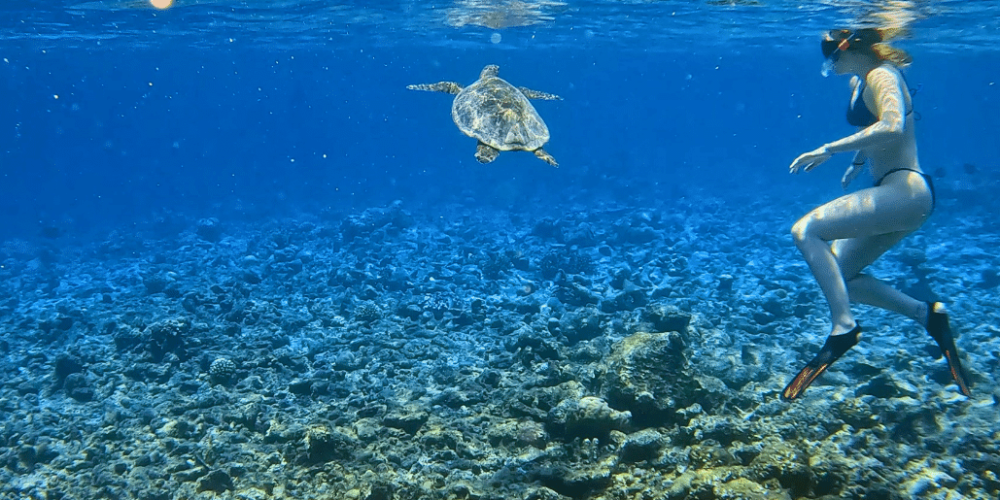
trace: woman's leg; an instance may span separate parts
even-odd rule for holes
[[[885,283],[869,275],[860,272],[911,232],[902,231],[893,233],[868,237],[836,241],[832,246],[832,251],[836,257],[847,287],[851,301],[869,305],[898,313],[916,321],[926,327],[927,315],[927,304],[891,287]]]
[[[829,303],[833,325],[832,331],[817,356],[806,365],[783,390],[782,397],[787,400],[793,400],[800,396],[820,374],[858,342],[860,328],[850,312],[848,286],[844,275],[854,278],[868,265],[907,234],[920,226],[929,213],[932,202],[928,191],[916,192],[907,184],[894,183],[875,188],[865,189],[837,199],[810,212],[794,225],[792,231],[796,244],[802,253]],[[828,241],[848,240],[831,246]],[[835,253],[835,246],[841,251]]]
[[[947,312],[942,303],[928,303],[920,301],[868,275],[859,272],[908,233],[902,232],[892,234],[834,242],[833,249],[845,277],[851,300],[863,303],[902,314],[916,321],[927,329],[928,333],[938,344],[948,364],[951,375],[963,395],[971,396],[966,376],[952,335]]]
[[[918,300],[902,292],[867,274],[860,274],[847,282],[851,300],[868,305],[895,312],[916,321],[922,326],[927,327],[928,308],[927,303]]]
[[[829,304],[833,326],[831,335],[846,334],[857,325],[849,308],[849,297],[845,274],[853,277],[905,235],[919,227],[926,218],[930,201],[929,195],[916,197],[907,186],[895,183],[866,189],[841,197],[811,211],[793,226],[792,234],[796,244],[810,268]],[[837,244],[854,250],[844,263],[853,267],[842,274],[840,262],[829,242],[836,240],[857,240]]]

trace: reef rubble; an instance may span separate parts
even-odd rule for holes
[[[742,208],[708,197],[652,207],[568,206],[556,217],[457,206],[432,214],[399,203],[352,213],[248,224],[222,219],[195,219],[178,235],[112,233],[101,241],[70,249],[17,240],[0,246],[0,470],[0,497],[43,499],[462,499],[671,499],[996,498],[1000,491],[1000,435],[996,413],[1000,345],[992,270],[999,264],[989,231],[952,241],[932,222],[874,265],[873,273],[916,294],[932,289],[949,302],[973,381],[974,399],[959,396],[920,326],[874,309],[859,308],[870,334],[793,405],[778,400],[780,389],[823,340],[827,308],[789,238],[787,213],[760,201],[749,223]],[[982,214],[958,214],[967,227],[985,224]]]

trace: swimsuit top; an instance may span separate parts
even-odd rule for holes
[[[863,78],[854,90],[847,110],[846,117],[848,123],[853,126],[860,127],[868,127],[878,122],[878,118],[868,109],[864,102],[863,97],[864,91],[866,87],[866,83]],[[907,116],[914,111],[911,109],[905,113]],[[911,90],[911,97],[916,92]]]
[[[866,87],[866,83],[863,79],[855,88],[850,100],[846,115],[847,122],[852,126],[861,127],[867,127],[876,123],[878,119],[866,106],[863,99],[863,94]]]

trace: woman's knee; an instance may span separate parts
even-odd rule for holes
[[[813,220],[812,214],[808,214],[797,221],[791,228],[791,234],[796,244],[800,244],[810,238],[811,234],[810,230]]]

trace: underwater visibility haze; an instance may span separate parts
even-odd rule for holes
[[[1000,350],[998,189],[1000,185],[1000,6],[986,0],[658,1],[487,0],[338,2],[317,0],[4,0],[0,16],[0,498],[23,499],[684,499],[986,499],[1000,496]],[[863,271],[918,301],[947,305],[956,351],[944,353],[918,319],[853,302],[861,339],[794,401],[782,400],[782,390],[819,351],[831,329],[831,308],[812,271],[799,218],[838,196],[859,192],[883,181],[864,172],[845,189],[840,181],[855,156],[841,152],[809,172],[788,173],[798,156],[859,132],[844,119],[852,94],[850,75],[824,75],[821,42],[831,29],[902,28],[891,44],[913,57],[903,70],[920,166],[933,195],[933,214]],[[956,384],[952,354],[962,361],[970,396]]]

